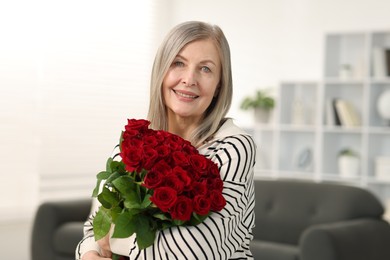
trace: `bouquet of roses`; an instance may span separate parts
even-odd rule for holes
[[[113,223],[114,225],[112,237],[123,238],[136,234],[136,240],[139,248],[143,249],[153,244],[156,232],[173,226],[188,225],[196,225],[200,223],[213,211],[221,211],[226,203],[222,193],[223,185],[217,165],[198,152],[189,142],[178,136],[162,130],[158,131],[149,129],[150,121],[144,120],[129,119],[120,140],[120,161],[109,158],[106,165],[106,170],[97,174],[97,184],[93,192],[93,196],[98,198],[101,205],[93,221],[93,228],[96,241],[108,234]]]

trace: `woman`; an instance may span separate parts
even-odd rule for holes
[[[151,122],[151,128],[167,130],[188,140],[204,155],[218,164],[224,185],[223,194],[227,202],[226,206],[221,212],[213,213],[202,223],[196,226],[187,226],[173,227],[157,233],[154,244],[143,250],[138,249],[134,236],[124,239],[113,239],[108,235],[95,243],[92,228],[92,219],[98,206],[95,202],[89,219],[85,224],[85,236],[76,249],[76,259],[90,260],[95,259],[111,259],[111,252],[129,257],[131,259],[253,259],[249,246],[252,236],[252,229],[254,225],[254,198],[253,171],[255,159],[255,144],[250,136],[233,124],[232,120],[225,117],[230,107],[232,98],[232,81],[229,45],[223,33],[219,27],[200,22],[185,22],[175,27],[166,37],[157,53],[152,72],[149,113],[148,118]]]

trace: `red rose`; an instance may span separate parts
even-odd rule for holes
[[[208,169],[207,172],[208,170],[208,174],[211,178],[212,177],[220,179],[221,178],[219,170],[217,164],[213,163],[215,162],[209,161]]]
[[[158,161],[152,168],[152,170],[157,171],[164,175],[164,176],[170,174],[172,170],[171,168],[166,161],[162,160]]]
[[[143,154],[141,150],[135,147],[131,147],[127,148],[123,148],[122,152],[120,153],[123,163],[127,166],[125,167],[128,172],[132,172],[138,168],[139,164],[142,159]]]
[[[122,134],[122,138],[125,139],[136,137],[139,133],[139,131],[130,129],[125,131]]]
[[[193,182],[192,185],[192,192],[193,196],[200,195],[206,195],[208,191],[206,181],[201,181],[203,182]]]
[[[158,154],[157,152],[152,146],[148,145],[149,146],[144,146],[143,151],[143,162],[142,160],[143,167],[144,169],[149,170],[151,169],[157,160],[158,158]]]
[[[192,200],[187,197],[183,196],[179,196],[177,199],[177,200],[171,211],[171,215],[172,219],[186,221],[190,220],[193,209],[193,205]]]
[[[219,178],[211,178],[207,179],[207,186],[209,190],[215,190],[221,192],[222,192],[223,188],[223,181]]]
[[[128,123],[125,127],[125,129],[126,131],[135,130],[140,132],[145,131],[147,130],[150,123],[149,121],[142,119],[138,120],[134,119],[128,119]]]
[[[153,194],[150,199],[154,204],[164,212],[168,212],[168,211],[175,203],[177,199],[177,192],[173,189],[169,187],[160,187],[155,189]]]
[[[171,135],[167,138],[166,138],[164,143],[168,146],[169,146],[170,149],[174,151],[180,150],[180,149],[182,145],[182,140],[179,136]]]
[[[190,185],[192,181],[190,177],[189,177],[187,172],[182,168],[178,166],[177,166],[173,168],[172,173],[175,175],[183,182],[184,186],[185,187],[186,187]]]
[[[183,143],[182,151],[188,155],[197,154],[199,154],[199,152],[194,146],[193,147],[189,141],[185,140],[184,145]]]
[[[139,139],[134,137],[125,137],[121,143],[121,148],[122,150],[128,148],[133,147],[138,148],[142,147],[143,143],[142,140]]]
[[[187,154],[181,151],[174,151],[172,155],[173,161],[175,164],[176,165],[183,167],[188,166],[189,164],[189,160]]]
[[[209,195],[211,202],[211,210],[216,211],[220,211],[225,207],[226,203],[226,201],[221,192],[215,190],[210,192],[210,197]]]
[[[160,159],[163,159],[167,157],[171,154],[171,151],[169,147],[165,145],[159,145],[159,146],[155,148],[157,152]]]
[[[205,215],[209,213],[211,205],[211,203],[210,199],[203,195],[198,195],[194,197],[194,210],[197,214],[201,215]]]
[[[164,178],[164,186],[169,187],[170,187],[175,190],[176,190],[179,195],[183,190],[184,188],[184,183],[175,175],[171,173],[171,174],[166,175]]]
[[[144,136],[143,139],[144,144],[149,146],[156,147],[158,143],[158,141],[155,135],[146,135],[148,136]]]
[[[157,187],[161,184],[163,179],[163,175],[159,171],[155,171],[151,170],[146,175],[144,179],[144,186],[148,188],[148,189],[152,189]]]
[[[189,159],[191,165],[194,169],[196,171],[202,174],[203,173],[204,173],[207,168],[208,164],[207,161],[208,159],[204,157],[205,156],[198,154],[194,154],[196,155],[191,155]]]

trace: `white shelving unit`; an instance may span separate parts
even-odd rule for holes
[[[380,94],[390,88],[390,77],[377,72],[374,66],[374,53],[377,48],[390,48],[390,31],[372,32],[333,33],[325,36],[325,52],[324,77],[319,82],[307,81],[282,82],[278,88],[277,103],[272,122],[266,125],[255,125],[254,134],[258,144],[258,153],[256,173],[259,177],[280,178],[300,178],[318,181],[341,182],[365,187],[373,191],[386,205],[390,206],[390,171],[387,178],[375,176],[376,170],[375,161],[377,157],[390,157],[390,122],[382,119],[377,111],[376,103]],[[344,99],[352,104],[360,118],[362,124],[348,127],[329,123],[326,118],[327,108],[327,102],[336,98]],[[358,175],[350,177],[340,175],[338,167],[338,153],[344,148],[351,148],[359,154],[360,164]]]

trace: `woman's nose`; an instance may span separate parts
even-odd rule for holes
[[[197,75],[195,70],[188,68],[183,75],[182,82],[185,86],[192,86],[197,85]]]

